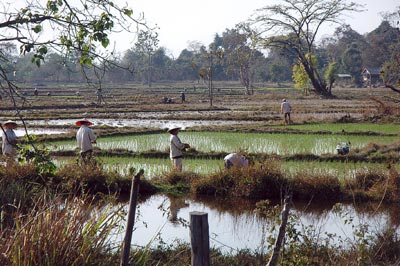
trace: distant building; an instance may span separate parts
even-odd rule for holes
[[[363,84],[364,87],[377,87],[382,85],[383,84],[382,80],[380,76],[381,75],[381,71],[379,67],[376,67],[372,68],[363,68],[362,72],[361,72]]]
[[[336,86],[343,87],[347,87],[352,86],[352,76],[349,74],[340,73],[336,75],[338,76],[337,77],[335,82],[336,84]]]

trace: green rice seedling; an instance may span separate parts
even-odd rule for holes
[[[293,176],[300,172],[312,176],[322,176],[329,175],[337,177],[341,181],[347,179],[347,178],[352,179],[356,177],[358,171],[365,171],[372,170],[381,171],[387,170],[387,165],[383,163],[356,162],[351,162],[343,161],[345,162],[329,161],[284,161],[281,165],[283,173],[288,176]]]
[[[244,150],[250,153],[263,153],[283,155],[304,154],[336,154],[336,147],[338,143],[347,142],[351,142],[351,148],[361,148],[372,142],[383,144],[388,144],[397,141],[397,137],[393,136],[379,136],[328,134],[297,134],[281,133],[277,134],[265,133],[242,133],[220,132],[183,132],[179,135],[182,141],[191,145],[195,150],[203,152],[221,152],[228,153],[240,150]],[[149,134],[147,135],[137,135],[99,138],[97,147],[102,150],[126,150],[135,152],[152,151],[157,151],[168,152],[169,148],[169,142],[167,134]],[[74,150],[76,146],[74,141],[64,142],[52,142],[52,150]]]
[[[129,176],[129,168],[140,169],[144,169],[145,171],[144,176],[149,179],[164,173],[167,173],[171,171],[171,162],[169,158],[147,158],[135,156],[136,157],[107,157],[103,156],[97,158],[102,162],[102,166],[105,171],[115,173],[123,177]],[[223,167],[223,160],[205,159],[198,159],[184,158],[184,171],[189,172],[193,172],[199,174],[208,174],[217,171]],[[60,168],[62,165],[74,163],[72,157],[57,157],[55,161],[56,165]]]
[[[311,124],[299,124],[280,126],[276,126],[276,128],[285,128],[297,130],[302,131],[327,132],[336,133],[350,133],[369,134],[373,133],[380,134],[393,134],[397,135],[400,131],[400,124],[396,124],[390,123],[391,124],[361,123],[315,123]]]

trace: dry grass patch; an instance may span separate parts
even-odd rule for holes
[[[226,196],[253,198],[273,198],[280,197],[282,192],[287,185],[287,181],[284,177],[277,162],[273,160],[268,160],[246,168],[238,168],[234,167],[228,170],[221,171],[201,178],[193,181],[191,188],[191,191],[196,194],[200,194]]]

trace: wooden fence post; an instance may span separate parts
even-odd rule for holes
[[[126,233],[124,238],[121,259],[120,266],[128,266],[129,262],[129,257],[132,235],[132,233],[135,220],[135,215],[138,196],[139,190],[140,176],[142,176],[144,172],[142,168],[137,175],[135,175],[132,181],[131,189],[130,194],[130,200],[128,214],[128,219],[126,229]]]
[[[286,231],[286,227],[289,216],[289,213],[292,201],[292,195],[290,194],[285,196],[283,209],[281,213],[281,225],[280,225],[278,234],[273,251],[272,256],[271,256],[269,261],[266,266],[273,266],[277,265],[280,251],[284,238]]]
[[[191,266],[210,266],[210,258],[209,237],[208,214],[203,212],[190,212],[190,228],[191,250]]]

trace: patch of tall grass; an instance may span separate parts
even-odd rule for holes
[[[115,211],[111,212],[104,209],[93,216],[93,205],[86,200],[78,199],[67,200],[57,199],[49,201],[46,199],[42,199],[27,213],[18,213],[14,218],[15,228],[12,230],[7,229],[1,231],[0,250],[1,254],[0,259],[0,265],[46,265],[51,266],[112,265],[118,264],[118,255],[114,246],[109,243],[110,233],[115,227],[120,219],[120,213]]]

